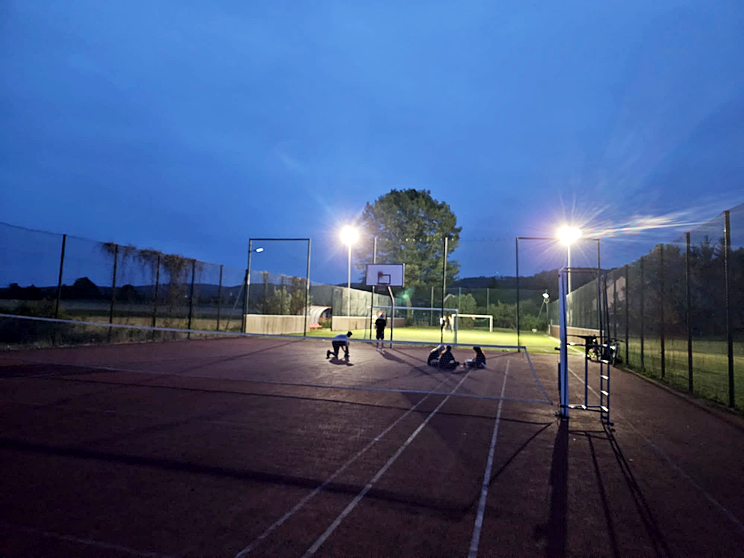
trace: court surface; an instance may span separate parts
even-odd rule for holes
[[[744,420],[721,409],[686,398],[629,373],[612,371],[614,432],[601,428],[597,414],[574,412],[568,422],[555,418],[557,356],[531,355],[535,375],[524,353],[489,352],[485,370],[445,372],[425,366],[427,348],[403,346],[380,354],[367,344],[353,344],[350,362],[325,359],[327,341],[249,338],[0,352],[0,491],[2,495],[1,556],[185,556],[194,557],[277,556],[744,556]],[[582,393],[583,361],[573,356],[570,383],[574,401]],[[456,351],[458,359],[471,356],[465,349]]]

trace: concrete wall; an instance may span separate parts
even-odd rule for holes
[[[245,316],[246,318],[246,333],[273,334],[290,334],[303,333],[303,324],[304,316],[282,315],[269,315],[249,314]],[[309,324],[310,320],[308,318],[308,331],[310,331]]]
[[[351,330],[368,329],[370,326],[370,317],[340,316],[333,316],[331,327],[332,331],[343,331],[343,332]],[[394,327],[401,327],[405,326],[405,318],[395,318]],[[391,324],[389,319],[388,320],[388,330]]]

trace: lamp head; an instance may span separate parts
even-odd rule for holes
[[[350,245],[354,244],[358,239],[358,233],[356,229],[350,226],[345,226],[341,231],[341,239],[345,244]]]
[[[569,245],[580,238],[582,236],[582,232],[579,228],[565,226],[558,230],[558,236],[562,243],[566,245]]]

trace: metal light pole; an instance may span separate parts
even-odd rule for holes
[[[351,242],[348,245],[348,265],[347,288],[347,315],[351,315],[350,309],[351,305],[351,289],[350,285],[351,275]]]
[[[352,245],[358,240],[358,231],[350,226],[345,226],[341,232],[341,240],[348,245],[348,258],[347,297],[347,316],[351,316],[351,251]]]

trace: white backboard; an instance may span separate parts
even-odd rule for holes
[[[378,287],[400,287],[404,286],[404,264],[367,264],[366,269],[366,285]]]

